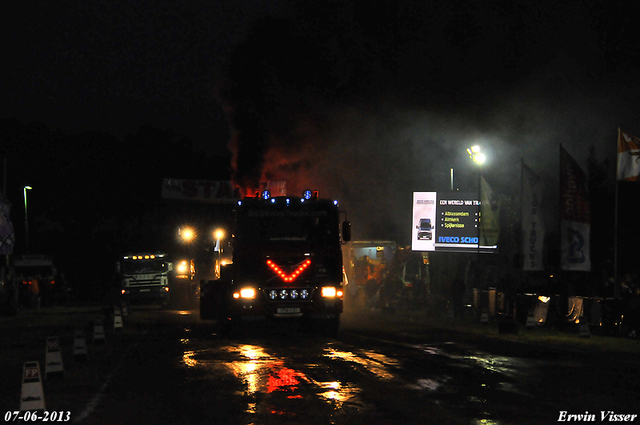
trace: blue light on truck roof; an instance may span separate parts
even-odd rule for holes
[[[290,200],[288,197],[286,200],[286,204],[289,205],[290,204]]]
[[[336,200],[334,200],[333,203],[336,207],[338,205],[338,201]]]
[[[310,190],[305,190],[303,193],[303,198],[307,200],[312,198],[312,191]]]
[[[240,200],[238,200],[237,203],[240,207],[242,205],[242,201]]]
[[[271,198],[271,196],[270,191],[266,190],[264,190],[261,195],[264,200],[267,200]]]
[[[275,203],[276,201],[276,199],[275,198],[271,198],[271,203]]]

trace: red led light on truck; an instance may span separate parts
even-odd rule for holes
[[[279,276],[286,282],[292,282],[311,264],[311,260],[307,259],[299,265],[295,271],[289,275],[284,272],[280,267],[271,260],[267,260],[267,265]]]

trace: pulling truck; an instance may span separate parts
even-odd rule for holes
[[[131,253],[123,256],[117,264],[118,271],[121,281],[121,292],[124,298],[129,301],[143,301],[158,302],[164,305],[168,304],[170,295],[169,290],[169,274],[173,268],[172,264],[165,253],[150,253]]]
[[[288,322],[299,320],[304,324],[317,325],[329,334],[337,333],[343,308],[343,276],[342,243],[350,240],[350,223],[345,220],[340,226],[340,214],[337,201],[319,199],[316,192],[306,191],[302,197],[279,196],[272,198],[267,190],[258,196],[238,201],[232,233],[233,256],[232,263],[222,266],[219,280],[201,281],[200,302],[200,315],[203,320],[218,320],[223,335],[228,335],[235,326],[254,321]]]

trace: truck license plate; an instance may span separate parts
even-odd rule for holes
[[[150,292],[150,289],[140,289],[139,292]]]
[[[293,314],[300,313],[300,308],[298,307],[290,307],[286,308],[277,308],[277,313],[280,314]]]

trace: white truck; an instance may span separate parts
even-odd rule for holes
[[[120,276],[121,288],[121,293],[125,300],[130,301],[136,301],[157,302],[164,305],[168,304],[170,295],[170,273],[173,269],[173,265],[170,261],[166,253],[156,252],[157,253],[144,252],[140,253],[130,253],[123,256],[117,264],[118,272]]]

